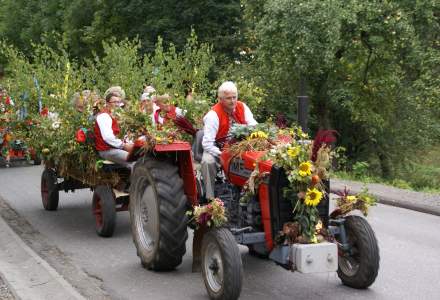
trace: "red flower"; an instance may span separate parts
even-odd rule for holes
[[[330,146],[330,144],[336,141],[336,137],[337,131],[333,130],[319,130],[317,133],[313,143],[313,147],[312,152],[311,159],[314,163],[316,161],[317,157],[318,150],[323,146]]]
[[[45,107],[41,110],[40,114],[41,116],[46,117],[47,117],[49,112],[47,107]]]
[[[11,105],[12,103],[12,102],[9,96],[7,96],[5,102],[6,105]]]
[[[76,135],[75,133],[75,138],[77,142],[82,144],[86,142],[86,134],[82,127],[81,129],[77,130]]]

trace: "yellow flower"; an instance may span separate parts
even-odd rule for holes
[[[357,197],[355,196],[346,196],[347,201],[350,202],[355,202],[357,199]]]
[[[268,136],[265,132],[261,131],[255,131],[257,132],[253,132],[250,136],[249,139],[253,139],[260,138],[267,139],[268,137]]]
[[[297,145],[296,147],[289,147],[287,151],[287,153],[290,157],[295,158],[297,155],[298,157],[299,151],[300,153],[300,149]]]
[[[309,161],[305,162],[303,162],[299,165],[299,169],[298,174],[303,177],[308,176],[310,176],[312,172],[312,163]]]
[[[304,202],[307,206],[317,206],[321,200],[323,195],[318,189],[314,188],[312,189],[307,189],[306,196]]]
[[[308,138],[308,134],[304,132],[303,132],[301,128],[298,128],[298,136],[303,139],[307,139]]]

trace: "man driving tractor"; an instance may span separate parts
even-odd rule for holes
[[[249,107],[244,103],[238,100],[238,91],[236,86],[232,81],[227,81],[222,83],[218,89],[217,97],[218,101],[203,118],[204,126],[204,134],[202,143],[203,149],[203,154],[201,164],[201,169],[202,175],[205,181],[206,198],[214,198],[214,189],[215,179],[217,172],[217,165],[221,151],[216,142],[223,141],[228,137],[229,131],[233,124],[238,123],[238,124],[255,125],[257,124]]]

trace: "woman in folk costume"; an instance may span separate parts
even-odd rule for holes
[[[116,91],[106,93],[105,102],[105,107],[97,114],[94,128],[95,140],[95,147],[101,157],[119,164],[131,169],[134,163],[130,162],[127,162],[128,154],[133,150],[133,143],[126,143],[117,137],[120,133],[120,130],[117,119],[113,115],[115,109],[123,106],[122,94]]]

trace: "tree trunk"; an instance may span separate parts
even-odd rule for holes
[[[393,178],[393,169],[391,159],[387,156],[385,152],[381,150],[378,150],[377,155],[379,159],[381,168],[382,176],[383,178],[388,179]]]
[[[319,129],[332,129],[329,111],[330,107],[329,108],[328,89],[327,85],[328,81],[328,73],[326,73],[321,76],[317,82],[316,86],[314,88],[314,99],[312,99],[313,106],[312,109],[316,114],[317,124]]]

